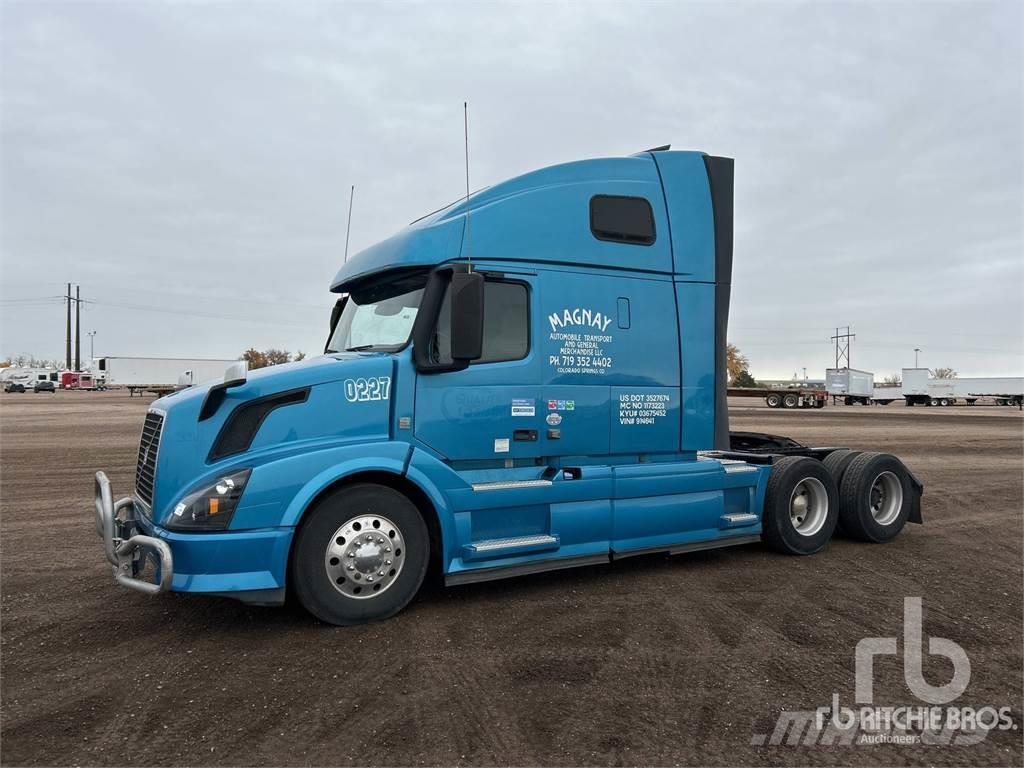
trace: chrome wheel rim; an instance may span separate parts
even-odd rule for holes
[[[345,597],[353,599],[371,599],[384,593],[394,584],[402,570],[406,555],[404,538],[399,528],[387,518],[379,515],[364,515],[349,520],[334,533],[327,546],[324,562],[327,575],[335,589]]]
[[[829,503],[827,492],[822,482],[816,478],[808,477],[797,483],[791,495],[790,504],[790,516],[792,525],[798,534],[805,536],[812,536],[818,533],[823,527],[827,519]]]
[[[903,497],[902,485],[894,472],[886,471],[879,474],[873,481],[869,494],[869,503],[872,516],[876,522],[882,525],[891,524],[899,515],[902,509]]]

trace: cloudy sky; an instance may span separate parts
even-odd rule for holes
[[[59,296],[69,280],[82,286],[84,331],[96,330],[96,354],[235,357],[247,346],[322,349],[330,304],[329,284],[342,259],[349,186],[356,185],[351,248],[355,253],[459,195],[463,191],[462,101],[471,104],[472,185],[477,188],[544,165],[588,157],[628,154],[663,143],[737,158],[736,251],[730,337],[750,359],[755,376],[821,375],[832,360],[831,328],[850,324],[856,334],[851,364],[883,374],[913,363],[913,347],[921,347],[921,365],[954,367],[963,375],[1024,374],[1024,281],[1021,11],[1020,3],[515,4],[294,3],[22,2],[2,2],[2,284],[0,354],[63,357],[64,321]]]

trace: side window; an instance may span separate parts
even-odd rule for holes
[[[518,360],[525,357],[529,350],[529,299],[527,286],[521,283],[486,280],[484,291],[484,323],[482,357],[473,364]],[[445,296],[439,312],[437,328],[432,341],[431,358],[436,363],[451,363],[451,311],[449,290]]]
[[[645,198],[623,196],[597,195],[590,199],[590,225],[592,233],[597,239],[630,244],[649,245],[654,243],[656,234],[653,213],[650,203]]]

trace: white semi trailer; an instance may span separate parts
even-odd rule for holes
[[[96,361],[92,372],[105,388],[123,387],[135,390],[169,391],[179,386],[182,380],[194,384],[222,377],[227,367],[239,361],[232,359],[154,358],[150,357],[100,357]]]
[[[834,401],[841,398],[846,405],[860,404],[870,406],[874,393],[874,373],[844,367],[826,369],[826,389]]]
[[[1024,377],[971,377],[948,379],[932,379],[928,368],[903,368],[902,373],[902,385],[900,393],[907,406],[919,405],[940,406],[947,406],[962,402],[973,404],[981,398],[990,399],[1001,405],[1024,405]],[[875,401],[884,404],[882,397],[876,390]]]

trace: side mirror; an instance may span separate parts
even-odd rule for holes
[[[451,355],[453,360],[469,362],[480,358],[482,354],[484,310],[484,277],[478,272],[457,272],[452,275],[451,284]]]

